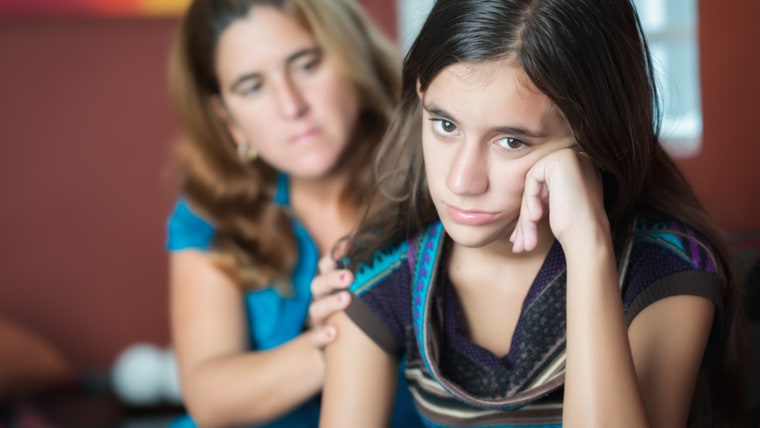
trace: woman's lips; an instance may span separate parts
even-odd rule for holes
[[[315,127],[307,130],[303,132],[298,133],[290,137],[288,141],[292,144],[296,144],[304,142],[318,135],[320,132],[319,128]]]

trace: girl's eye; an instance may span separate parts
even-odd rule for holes
[[[457,127],[453,122],[443,119],[433,119],[434,130],[439,134],[447,136],[456,135],[457,131]]]
[[[496,141],[499,146],[506,149],[511,150],[515,150],[520,148],[526,144],[522,141],[513,137],[503,137]]]

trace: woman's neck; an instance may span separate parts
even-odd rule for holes
[[[335,173],[327,177],[313,180],[290,178],[290,201],[293,212],[311,235],[321,254],[326,254],[339,239],[347,235],[355,225],[358,220],[358,208],[352,205],[344,196],[348,181],[348,173]]]

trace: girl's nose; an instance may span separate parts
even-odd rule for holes
[[[450,168],[447,177],[447,185],[453,193],[461,195],[474,195],[484,193],[488,188],[488,163],[484,152],[480,144],[468,141],[463,143],[460,149],[453,152]]]

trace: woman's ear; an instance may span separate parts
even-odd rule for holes
[[[213,95],[210,100],[211,106],[213,111],[224,125],[237,145],[243,144],[247,144],[247,140],[239,126],[219,95]]]
[[[419,79],[417,79],[416,84],[416,91],[420,102],[422,102],[424,94],[421,89],[421,83]]]

